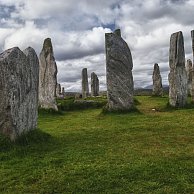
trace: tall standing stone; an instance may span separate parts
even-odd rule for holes
[[[59,97],[57,98],[61,97],[61,86],[58,82],[57,84],[56,91],[56,97]]]
[[[192,46],[193,59],[193,63],[192,76],[192,83],[191,86],[192,84],[191,88],[193,88],[191,90],[192,102],[194,102],[194,30],[191,31]]]
[[[91,74],[91,96],[99,96],[99,80],[97,75],[93,72]]]
[[[29,114],[29,120],[28,118],[29,123],[29,127],[32,129],[37,127],[38,111],[38,96],[39,78],[39,60],[36,53],[34,49],[30,47],[28,47],[23,51],[24,53],[27,57],[29,62],[30,73],[31,84],[32,82],[30,93],[31,91],[31,95],[27,96],[29,97],[29,108],[31,112],[31,114]]]
[[[62,93],[61,94],[63,99],[65,96],[65,89],[66,88],[62,87]]]
[[[9,49],[4,52],[0,54],[0,100],[0,131],[4,134],[8,136],[11,140],[15,140],[21,134],[33,129],[37,127],[38,94],[38,72],[39,70],[38,59],[35,52],[32,48],[28,48],[23,52],[17,47]]]
[[[188,59],[186,64],[187,78],[188,93],[190,95],[192,95],[192,72],[193,68],[192,65],[192,61],[189,59]]]
[[[187,99],[187,75],[185,67],[185,59],[184,42],[183,35],[181,31],[172,34],[170,40],[169,60],[170,72],[168,77],[169,83],[169,103],[171,106],[178,107],[184,107],[186,103]]]
[[[56,101],[55,97],[56,97],[57,75],[57,67],[54,56],[52,44],[50,38],[48,38],[44,40],[43,47],[39,57],[40,64],[39,79],[39,103],[40,107],[47,109],[51,109],[58,110]]]
[[[86,98],[89,94],[88,78],[87,69],[88,68],[83,68],[82,71],[82,98]]]
[[[116,30],[112,33],[106,33],[105,36],[106,58],[106,64],[107,86],[108,108],[108,110],[129,110],[132,108],[133,104],[133,93],[134,89],[132,72],[133,64],[131,53],[129,48],[126,42],[122,39],[120,29]]]
[[[162,82],[162,78],[160,74],[160,69],[158,64],[156,63],[154,64],[153,77],[152,75],[153,83],[153,95],[156,96],[162,96],[163,94]]]

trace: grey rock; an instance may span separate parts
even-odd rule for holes
[[[39,68],[38,59],[35,52],[32,48],[28,48],[24,51],[25,55],[17,46],[13,48],[9,49],[4,52],[0,54],[0,100],[0,131],[4,134],[8,136],[12,140],[14,140],[23,133],[25,133],[37,127],[38,107],[38,74]]]
[[[107,86],[107,94],[108,102],[107,106],[108,110],[112,111],[117,110],[129,110],[132,108],[133,104],[133,93],[134,89],[133,78],[132,72],[133,64],[131,53],[129,48],[126,42],[122,39],[120,31],[121,30],[117,30],[113,33],[106,33],[105,36],[106,58],[106,64]]]
[[[186,103],[187,99],[187,75],[185,67],[185,59],[184,42],[183,35],[181,31],[172,34],[170,40],[169,60],[170,72],[168,77],[169,83],[169,104],[174,107],[184,107]]]
[[[85,97],[89,96],[89,92],[88,79],[87,68],[83,68],[82,71],[82,98],[87,98]]]
[[[64,99],[65,95],[65,89],[66,88],[62,87],[62,93],[61,93]]]
[[[44,40],[43,47],[39,57],[40,68],[39,71],[39,105],[41,108],[58,110],[56,101],[55,97],[56,97],[57,75],[57,67],[54,56],[52,44],[50,38],[48,38]]]
[[[193,67],[192,72],[192,77],[191,92],[192,102],[194,102],[194,67]],[[191,31],[192,46],[193,60],[193,66],[194,66],[194,30]]]
[[[193,68],[192,65],[192,61],[189,59],[188,59],[186,64],[187,78],[188,93],[190,95],[192,95],[192,72]]]
[[[194,30],[192,30],[191,33],[192,45],[193,59],[193,65],[194,63]]]
[[[56,97],[60,97],[62,92],[61,91],[61,86],[58,82],[57,84],[56,91]]]
[[[99,96],[99,80],[97,75],[93,72],[91,74],[91,96]]]
[[[160,74],[160,69],[158,64],[156,63],[154,64],[153,77],[152,75],[153,83],[153,93],[151,93],[155,96],[162,96],[163,94],[162,82],[162,78]]]

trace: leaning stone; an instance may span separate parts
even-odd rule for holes
[[[83,68],[82,71],[82,98],[85,98],[89,96],[89,92],[88,79],[87,68]]]
[[[99,96],[99,80],[97,75],[93,72],[91,74],[91,96]]]
[[[57,67],[54,56],[52,44],[50,38],[48,38],[44,40],[44,42],[43,47],[39,57],[40,64],[39,81],[39,104],[41,108],[58,110],[56,101],[55,97],[56,97],[57,74]]]
[[[187,75],[185,67],[185,59],[184,42],[183,35],[181,31],[175,33],[171,35],[170,41],[169,60],[170,72],[168,77],[169,83],[169,104],[174,107],[184,107],[186,103],[187,99]]]
[[[153,95],[156,96],[162,96],[163,94],[162,82],[162,78],[160,74],[160,69],[158,64],[156,62],[154,65],[153,77],[152,75],[153,83]]]
[[[106,57],[106,62],[107,84],[107,92],[108,102],[107,107],[109,111],[122,110],[129,110],[132,108],[133,104],[133,91],[134,89],[132,72],[133,64],[131,53],[129,48],[126,42],[122,39],[120,31],[121,30],[117,30],[113,33],[106,33],[105,35]]]
[[[35,52],[32,48],[28,48],[23,52],[17,47],[9,49],[4,52],[0,54],[0,100],[0,131],[4,134],[8,136],[11,140],[15,140],[18,136],[31,130],[37,127],[38,105],[38,72],[39,70],[38,59]]]

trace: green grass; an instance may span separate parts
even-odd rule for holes
[[[50,112],[40,112],[39,119],[38,130],[33,131],[28,135],[23,137],[14,144],[2,137],[0,140],[0,193],[15,194],[36,194],[87,193],[169,193],[189,194],[194,192],[194,108],[178,109],[168,109],[166,105],[169,98],[147,97],[137,97],[138,102],[137,105],[139,112],[134,112],[123,114],[116,113],[102,114],[102,108],[81,110],[67,111],[62,114],[58,114]]]

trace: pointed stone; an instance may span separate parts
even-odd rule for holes
[[[99,96],[99,80],[97,75],[93,72],[91,74],[91,96]]]
[[[172,34],[170,40],[169,60],[170,72],[168,77],[169,83],[169,104],[174,107],[184,107],[186,103],[187,99],[187,75],[185,67],[185,59],[184,42],[183,35],[181,31]]]
[[[57,67],[54,56],[52,44],[50,38],[48,38],[44,40],[43,47],[39,57],[40,68],[39,75],[39,104],[41,108],[58,110],[56,101],[55,97],[56,97],[57,75]]]
[[[133,77],[132,73],[133,63],[131,53],[129,48],[126,42],[122,39],[121,35],[120,30],[117,30],[113,33],[106,33],[105,36],[106,58],[106,64],[107,84],[107,88],[108,106],[108,110],[112,111],[117,110],[129,110],[132,108],[133,104],[133,92],[134,88],[133,81]]]
[[[88,79],[87,68],[83,68],[82,71],[82,98],[85,98],[89,96],[89,92]]]
[[[153,95],[156,96],[162,96],[163,94],[162,82],[162,78],[160,74],[160,69],[158,64],[156,63],[154,64],[153,77],[152,75],[153,83]]]
[[[0,131],[4,134],[8,136],[11,140],[15,140],[20,135],[29,131],[37,127],[38,105],[38,72],[39,70],[38,59],[35,52],[32,48],[28,48],[24,51],[25,55],[17,46],[13,48],[9,49],[0,54],[0,100]]]

